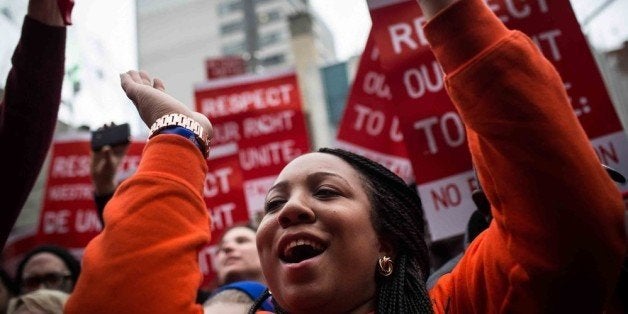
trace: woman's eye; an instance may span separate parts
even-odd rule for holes
[[[280,200],[271,200],[267,202],[266,201],[265,207],[264,209],[266,213],[268,213],[278,209],[284,202],[285,201],[278,199]]]
[[[320,188],[316,191],[315,196],[325,198],[332,197],[340,195],[340,194],[337,190],[330,188],[322,187],[324,188]]]

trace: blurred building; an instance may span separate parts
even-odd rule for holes
[[[310,12],[313,17],[313,34],[315,38],[317,54],[315,63],[322,65],[335,61],[335,50],[331,33],[318,17],[312,13],[306,0],[137,0],[137,8],[139,67],[156,76],[164,79],[168,91],[176,98],[191,106],[193,102],[193,84],[206,80],[204,65],[206,58],[230,55],[243,56],[250,64],[250,71],[261,72],[283,67],[294,66],[295,59],[290,42],[291,38],[288,17],[300,12]]]
[[[55,136],[61,136],[69,132],[76,132],[76,128],[81,125],[86,125],[94,129],[103,124],[113,121],[119,123],[130,122],[134,135],[141,134],[147,131],[136,110],[120,88],[119,73],[137,67],[137,61],[135,41],[135,6],[133,2],[122,0],[93,0],[91,1],[79,1],[73,12],[73,25],[68,28],[66,46],[65,71],[61,102]],[[4,94],[7,75],[11,67],[11,58],[19,39],[22,25],[29,1],[0,0],[0,98]],[[12,238],[28,237],[37,230],[49,164],[47,159],[34,186],[17,220],[12,233]]]
[[[628,134],[628,40],[619,48],[614,50],[602,52],[596,50],[595,54],[598,65],[606,84],[608,91],[617,113],[624,127],[624,131]]]

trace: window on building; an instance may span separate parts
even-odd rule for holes
[[[259,14],[258,15],[258,23],[261,25],[267,24],[281,19],[282,18],[282,14],[280,10],[272,10],[274,11],[263,12]]]
[[[219,14],[227,14],[236,11],[242,10],[243,5],[242,0],[237,0],[233,1],[226,1],[219,4],[218,10]]]
[[[260,48],[280,42],[282,39],[282,34],[279,32],[274,32],[272,33],[266,34],[259,37],[258,43]]]
[[[266,66],[272,66],[280,64],[285,62],[285,55],[283,54],[277,54],[268,57],[261,60],[261,65]]]
[[[245,43],[243,42],[238,42],[234,43],[228,44],[222,47],[222,53],[225,55],[236,55],[243,54],[246,50]]]
[[[240,31],[244,29],[244,24],[241,20],[239,20],[231,22],[221,25],[220,32],[221,30],[221,34],[225,35]]]

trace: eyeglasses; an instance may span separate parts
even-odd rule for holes
[[[47,288],[59,288],[67,280],[71,278],[71,274],[59,273],[47,273],[42,275],[32,276],[24,278],[22,282],[22,287],[26,290],[35,290],[39,288],[43,284]]]

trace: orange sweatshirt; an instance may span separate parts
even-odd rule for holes
[[[602,168],[573,111],[558,73],[523,33],[507,30],[481,0],[463,0],[444,11],[427,25],[425,30],[435,55],[445,70],[447,89],[464,121],[472,155],[483,188],[492,205],[493,220],[489,228],[470,244],[458,266],[440,280],[430,293],[436,312],[461,313],[519,312],[526,313],[595,313],[601,311],[614,286],[623,255],[624,239],[621,196],[617,188]]]
[[[480,180],[493,206],[494,219],[490,227],[469,246],[463,259],[451,273],[441,278],[430,293],[436,313],[547,312],[599,312],[610,293],[619,270],[624,244],[622,203],[618,190],[602,169],[570,106],[559,76],[527,37],[518,32],[508,31],[480,0],[463,0],[443,12],[429,23],[426,30],[436,55],[447,73],[447,88],[465,122],[471,150]],[[120,187],[105,211],[105,230],[86,248],[81,277],[66,307],[67,313],[202,313],[202,309],[193,303],[200,273],[196,257],[197,250],[208,240],[208,219],[201,195],[205,166],[198,149],[178,135],[160,135],[148,142],[138,172]]]
[[[200,248],[209,241],[209,219],[202,194],[207,166],[198,148],[182,136],[165,134],[159,135],[148,141],[136,174],[123,182],[104,209],[105,229],[87,245],[82,262],[83,272],[64,310],[68,313],[202,313],[201,307],[195,304],[196,294],[202,278],[197,255]]]

